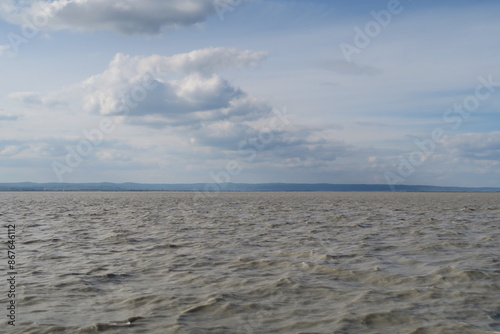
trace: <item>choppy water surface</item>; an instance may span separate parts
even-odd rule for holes
[[[209,196],[186,193],[67,193],[0,193],[0,217],[2,224],[15,223],[17,228],[18,294],[17,331],[22,333],[335,333],[500,333],[500,194],[412,193],[225,193]],[[0,302],[6,320],[6,295],[1,293]],[[11,330],[2,322],[0,332]],[[130,317],[143,317],[128,324]]]

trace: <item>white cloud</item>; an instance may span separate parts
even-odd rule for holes
[[[71,105],[76,109],[103,115],[127,115],[133,117],[158,116],[167,124],[171,125],[201,122],[233,117],[241,119],[256,117],[260,110],[270,111],[268,106],[254,98],[248,97],[246,93],[216,73],[224,69],[257,66],[265,59],[267,53],[261,52],[228,48],[209,48],[167,57],[156,55],[145,57],[117,54],[104,72],[93,76],[67,89],[46,94],[34,92],[17,92],[8,96],[27,104],[53,106],[60,104]],[[144,119],[141,124],[146,124]]]
[[[93,31],[91,30],[111,30],[126,34],[158,34],[165,30],[194,25],[203,22],[216,11],[212,0],[123,0],[119,1],[99,0],[56,0],[50,1],[34,0],[22,2],[7,0],[0,8],[0,16],[13,23],[21,25],[27,20],[40,29]]]

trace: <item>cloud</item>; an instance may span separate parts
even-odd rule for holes
[[[22,141],[16,140],[0,140],[0,157],[12,157],[17,155],[24,151],[24,150],[29,149],[29,145],[26,143]]]
[[[322,60],[317,62],[316,64],[319,68],[339,74],[346,75],[367,75],[371,76],[376,74],[381,71],[371,66],[363,65],[359,65],[354,62],[348,62],[344,60],[333,60],[327,59],[329,60]]]
[[[467,133],[458,135],[448,138],[444,144],[447,149],[452,153],[463,158],[467,158],[471,160],[493,161],[500,162],[500,132],[490,132],[488,133]]]
[[[258,66],[266,57],[266,52],[242,50],[231,48],[208,48],[168,57],[156,55],[148,56],[133,56],[117,53],[106,70],[66,89],[45,94],[34,92],[16,92],[8,96],[29,105],[52,107],[58,105],[71,105],[77,110],[83,110],[96,114],[115,116],[129,116],[136,119],[131,123],[148,124],[147,119],[137,120],[138,117],[161,118],[159,124],[175,126],[189,123],[210,122],[215,120],[232,118],[241,120],[257,118],[260,113],[270,111],[269,106],[249,96],[242,90],[223,78],[217,73],[226,69]]]
[[[9,22],[21,25],[27,20],[34,23],[37,29],[89,31],[98,30],[110,30],[125,34],[141,34],[156,35],[167,29],[173,29],[190,26],[203,22],[216,11],[212,0],[123,0],[119,1],[99,0],[56,0],[50,1],[32,0],[26,3],[12,0],[7,0],[0,8],[0,16]]]
[[[209,48],[171,56],[133,56],[117,53],[104,71],[68,88],[44,94],[33,92],[15,92],[9,96],[25,104],[49,108],[57,103],[70,106],[68,111],[92,116],[111,117],[119,128],[130,127],[134,134],[131,138],[121,137],[115,139],[132,146],[129,150],[97,150],[93,158],[102,161],[116,161],[121,163],[145,161],[142,156],[130,153],[145,151],[137,146],[138,139],[150,142],[165,142],[173,138],[190,151],[201,153],[195,157],[196,162],[239,159],[246,163],[272,167],[329,166],[333,160],[350,155],[353,148],[345,144],[327,141],[328,133],[332,128],[327,126],[310,129],[303,125],[293,125],[290,120],[280,121],[274,108],[269,102],[251,95],[222,76],[226,70],[259,66],[266,58],[266,52],[223,48]],[[58,144],[36,147],[42,156],[56,156],[64,152]],[[159,148],[151,163],[158,163],[156,156],[166,157],[180,148],[168,146]]]
[[[51,107],[55,107],[61,105],[65,105],[69,102],[63,97],[67,89],[63,90],[63,91],[45,95],[41,93],[37,92],[15,92],[7,95],[8,98],[19,101],[28,106],[33,106],[38,107],[42,106]]]
[[[19,116],[15,115],[10,115],[0,114],[0,121],[15,121],[19,119]]]
[[[218,122],[202,128],[195,134],[197,145],[221,149],[221,158],[240,160],[243,165],[252,164],[275,168],[320,167],[329,167],[335,160],[351,156],[356,150],[353,146],[333,140],[327,140],[329,129],[309,128],[292,122],[280,125],[278,129],[272,128],[272,115],[267,115],[257,122],[247,123]]]
[[[43,97],[40,93],[34,92],[16,92],[8,95],[8,98],[20,101],[21,102],[28,105],[42,105],[43,103]]]

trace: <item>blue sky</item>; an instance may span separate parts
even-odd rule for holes
[[[499,1],[410,1],[176,0],[110,1],[102,0],[2,1],[0,11],[0,182],[139,182],[150,183],[235,182],[303,182],[453,185],[460,186],[500,186],[500,84]]]

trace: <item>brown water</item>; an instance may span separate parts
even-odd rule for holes
[[[500,194],[414,193],[225,193],[209,196],[190,193],[67,193],[0,193],[0,218],[3,224],[16,224],[16,328],[7,325],[7,294],[1,293],[0,307],[4,312],[0,332],[43,333],[409,333],[500,333]],[[4,270],[6,276],[7,248],[3,242]],[[129,317],[143,317],[128,325]],[[4,227],[1,240],[7,240],[7,231]],[[4,292],[9,287],[4,279]]]

